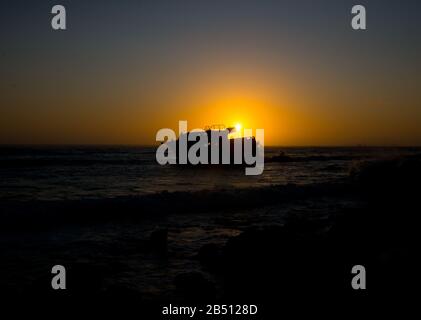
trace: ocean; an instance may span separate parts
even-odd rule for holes
[[[266,147],[265,152],[266,163],[263,174],[258,176],[245,176],[244,169],[191,167],[170,165],[160,166],[155,159],[156,148],[150,147],[116,146],[5,146],[0,148],[0,199],[21,201],[34,200],[65,200],[113,198],[123,196],[135,196],[163,192],[233,189],[242,188],[292,184],[301,185],[334,181],[348,176],[350,168],[361,161],[417,153],[421,149],[413,148],[404,148],[332,147],[326,148],[304,147]],[[280,161],[272,160],[280,154],[287,156]]]
[[[420,148],[265,148],[265,171],[259,176],[246,176],[243,168],[221,167],[159,166],[155,160],[155,149],[150,147],[116,146],[7,146],[0,149],[0,288],[9,295],[27,293],[42,297],[50,295],[50,272],[53,265],[60,264],[68,269],[70,292],[76,297],[96,297],[105,295],[120,299],[131,297],[141,301],[190,301],[198,298],[208,302],[214,298],[235,300],[239,296],[254,297],[253,303],[263,296],[269,300],[282,284],[288,294],[295,288],[300,294],[310,288],[321,288],[318,279],[322,279],[327,292],[336,292],[339,286],[349,287],[340,271],[352,264],[365,262],[381,266],[377,274],[388,274],[388,263],[404,256],[416,233],[410,230],[418,224],[408,222],[411,218],[409,206],[417,199],[413,194],[421,172]],[[396,160],[380,162],[370,169],[362,184],[352,184],[350,172],[368,161],[395,158],[409,155],[406,161]],[[384,249],[390,234],[400,233],[400,240]],[[375,260],[385,254],[385,249],[390,260]],[[295,279],[303,279],[301,284],[287,282]],[[326,272],[332,269],[337,270],[331,274]]]

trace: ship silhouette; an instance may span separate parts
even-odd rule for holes
[[[180,134],[179,138],[175,141],[169,142],[174,151],[176,160],[176,164],[182,164],[197,165],[190,162],[189,158],[180,156],[180,149],[182,149],[180,140],[185,139],[187,142],[187,154],[194,145],[196,150],[207,148],[207,162],[198,164],[203,165],[209,165],[209,164],[246,166],[252,163],[246,163],[244,148],[251,148],[251,156],[256,158],[257,148],[257,144],[254,136],[250,136],[246,137],[237,135],[239,134],[235,127],[227,127],[221,124],[207,126],[199,133],[196,131],[192,131]],[[224,145],[229,152],[229,156],[223,157],[223,153]],[[201,140],[199,134],[203,135],[206,139]]]

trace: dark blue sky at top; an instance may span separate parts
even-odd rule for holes
[[[10,59],[21,50],[32,50],[34,55],[41,54],[48,60],[48,51],[56,56],[62,54],[61,58],[74,58],[75,51],[84,52],[96,51],[119,52],[124,55],[125,51],[146,48],[162,54],[166,50],[182,50],[182,46],[205,43],[217,46],[234,46],[238,44],[257,45],[268,50],[279,49],[306,51],[310,58],[311,54],[323,54],[325,48],[348,48],[350,55],[360,46],[372,47],[376,55],[381,48],[398,54],[405,49],[419,50],[421,34],[421,2],[416,0],[368,0],[363,1],[347,0],[287,0],[215,0],[211,1],[195,0],[112,1],[108,0],[94,1],[73,0],[69,1],[39,1],[3,0],[0,5],[1,29],[1,53]],[[356,3],[366,5],[368,17],[368,28],[365,35],[357,37],[350,27],[350,9]],[[50,28],[51,8],[53,4],[62,4],[67,8],[68,28],[65,35],[55,32]],[[314,45],[309,49],[308,44]]]

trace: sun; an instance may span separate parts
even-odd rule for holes
[[[242,135],[241,128],[242,130],[242,124],[237,122],[236,124],[230,127],[229,137],[232,138],[240,138]]]

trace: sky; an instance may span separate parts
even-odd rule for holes
[[[207,125],[240,123],[246,128],[265,129],[265,145],[421,145],[421,1],[353,0],[216,0],[90,1],[74,0],[37,1],[3,0],[0,5],[0,144],[128,144],[153,145],[157,131],[162,128],[178,129],[178,120],[187,120],[189,129],[202,128]],[[351,28],[351,7],[360,3],[367,8],[367,30],[357,32]],[[51,27],[51,7],[56,4],[64,5],[67,12],[67,31],[54,31]]]

